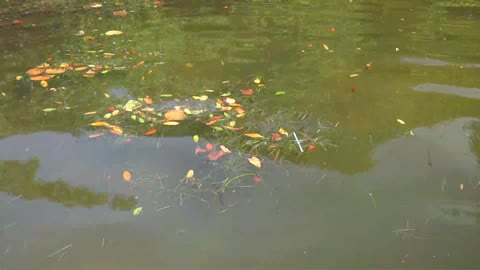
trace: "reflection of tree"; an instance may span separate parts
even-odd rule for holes
[[[22,196],[22,199],[29,200],[47,199],[49,201],[59,203],[67,207],[81,206],[89,208],[94,206],[103,205],[108,203],[108,194],[94,192],[85,187],[72,187],[67,183],[60,180],[53,182],[44,182],[34,178],[39,167],[39,159],[31,159],[25,162],[17,161],[3,161],[0,165],[0,192],[4,192],[14,196]],[[111,208],[121,210],[131,210],[136,204],[134,197],[129,197],[122,195],[115,195],[111,203]]]

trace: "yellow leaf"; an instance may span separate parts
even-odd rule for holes
[[[129,181],[130,181],[132,176],[130,172],[128,171],[124,171],[123,174],[123,179],[128,182]]]
[[[84,115],[91,115],[96,114],[96,111],[92,111],[84,113]]]
[[[199,96],[192,96],[192,98],[196,100],[200,100],[202,98]]]
[[[168,122],[164,122],[163,125],[170,126],[180,125],[179,124],[179,122],[173,121],[166,121]]]
[[[405,123],[403,120],[399,119],[396,120],[396,121],[401,124],[404,125]]]
[[[50,74],[61,74],[65,72],[65,69],[63,68],[53,68],[51,69],[47,69],[45,72],[45,73]]]
[[[323,45],[324,49],[328,51],[329,49],[329,48],[324,42]]]
[[[235,99],[231,98],[226,98],[225,101],[227,104],[231,104],[235,103]]]
[[[44,81],[42,81],[41,80],[40,85],[44,88],[48,87],[48,82]]]
[[[199,136],[198,135],[194,135],[193,137],[193,141],[196,143],[198,143],[199,139]]]
[[[116,35],[120,35],[124,32],[116,30],[110,30],[112,31],[107,31],[105,34],[105,35],[110,36]]]
[[[119,110],[115,110],[112,112],[112,116],[115,116],[119,114]]]
[[[260,84],[261,83],[261,79],[258,77],[257,78],[256,77],[254,81],[256,84]]]
[[[188,180],[194,180],[194,170],[189,170],[186,175],[185,178]]]
[[[262,164],[259,158],[255,156],[252,157],[248,159],[249,163],[259,168],[261,168]]]
[[[232,128],[233,127],[236,125],[236,122],[234,121],[230,121],[229,124]]]
[[[201,98],[198,100],[204,101],[208,99],[208,96],[207,95],[203,95],[199,97]]]
[[[104,93],[104,95],[106,98],[110,98],[110,95],[108,93]]]
[[[94,126],[107,126],[107,127],[111,125],[106,122],[100,121],[98,122],[94,122],[89,125]]]
[[[285,129],[281,128],[278,130],[279,133],[288,137],[289,135],[287,131]]]
[[[261,134],[257,133],[247,133],[245,134],[244,135],[251,138],[263,138],[263,136]]]
[[[103,116],[105,117],[103,118],[108,119],[112,117],[112,114],[110,113],[108,113]]]

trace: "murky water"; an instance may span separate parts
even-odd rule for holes
[[[420,268],[473,268],[479,266],[480,232],[480,100],[480,8],[475,1],[367,1],[183,1],[175,1],[116,4],[85,10],[82,5],[44,7],[18,3],[1,9],[0,118],[0,269],[203,269]],[[182,179],[189,169],[214,170],[218,164],[195,157],[192,135],[200,131],[187,128],[149,137],[140,136],[127,143],[114,135],[91,139],[87,112],[110,106],[114,99],[171,93],[180,96],[197,95],[199,90],[225,88],[224,81],[240,84],[261,76],[273,91],[285,91],[285,95],[272,97],[262,106],[273,115],[278,108],[289,108],[311,114],[305,125],[317,126],[317,119],[331,124],[324,132],[333,146],[325,150],[317,148],[299,158],[291,158],[280,164],[264,156],[260,183],[248,182],[219,199],[215,196],[193,197],[165,187]],[[15,82],[15,77],[44,61],[61,62],[72,60],[118,67],[136,65],[138,69],[116,70],[95,78],[51,79],[47,89],[29,87]],[[97,34],[120,29],[122,36],[109,37]],[[121,178],[124,170],[132,171],[134,180],[126,182]],[[103,57],[104,52],[124,52],[123,57]],[[50,113],[41,110],[56,106],[59,101],[63,109]],[[112,10],[128,10],[127,16],[112,16]],[[132,210],[142,206],[142,212],[134,217]],[[46,12],[55,8],[65,12]],[[145,58],[144,67],[137,63]]]

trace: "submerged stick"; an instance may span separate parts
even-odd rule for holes
[[[376,207],[376,202],[374,198],[372,193],[369,193],[369,195],[371,198],[373,205],[374,210]]]
[[[304,152],[304,151],[297,136],[295,132],[292,132],[292,133],[299,148],[302,153]]]
[[[50,257],[51,257],[71,247],[73,245],[71,244],[68,245],[56,251],[49,255],[47,256]]]

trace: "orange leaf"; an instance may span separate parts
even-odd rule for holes
[[[123,131],[120,127],[116,126],[115,126],[109,131],[113,134],[118,135],[123,135]]]
[[[253,93],[253,89],[247,89],[243,90],[240,90],[243,95],[252,95]]]
[[[65,69],[63,68],[55,68],[51,69],[47,69],[45,72],[48,74],[61,74],[65,72]]]
[[[251,138],[263,138],[263,136],[261,134],[257,133],[247,133],[245,134],[244,135]]]
[[[30,78],[31,81],[45,81],[50,79],[51,78],[50,75],[43,75],[39,76],[35,76]]]
[[[255,156],[252,157],[248,159],[249,163],[255,166],[256,167],[261,168],[262,164],[259,158]]]
[[[147,104],[152,104],[153,102],[153,100],[148,96],[147,95],[144,99],[144,102]]]
[[[165,120],[168,121],[180,121],[185,119],[186,117],[186,115],[183,110],[169,110],[171,111],[167,111],[164,115]]]
[[[44,68],[40,68],[36,67],[37,68],[33,68],[27,71],[26,73],[31,76],[36,76],[42,74],[45,70]]]
[[[314,149],[316,147],[314,145],[310,145],[307,147],[307,151],[310,151]]]
[[[278,131],[279,133],[288,137],[288,132],[282,128],[281,127]]]
[[[231,153],[231,150],[230,150],[226,147],[224,145],[220,145],[220,149],[224,152],[227,153]]]
[[[239,114],[242,114],[246,112],[245,109],[244,109],[241,107],[235,107],[235,111]]]
[[[144,133],[144,135],[151,135],[157,132],[157,130],[156,129],[152,129]]]
[[[224,128],[231,130],[237,131],[240,130],[244,129],[244,127],[236,127],[228,126],[224,126]]]
[[[112,12],[114,16],[126,16],[128,12],[126,10],[122,10],[120,11],[114,11]]]
[[[143,65],[144,65],[144,61],[142,61],[138,63],[133,66],[135,68],[137,68]]]
[[[107,126],[107,127],[111,125],[109,124],[108,123],[103,121],[98,121],[100,122],[94,122],[89,125],[94,126]]]
[[[129,181],[131,180],[132,176],[130,172],[128,171],[124,171],[123,174],[123,179],[128,182]]]
[[[253,175],[255,176],[252,176],[253,181],[256,183],[257,183],[261,182],[261,178],[257,175]]]

